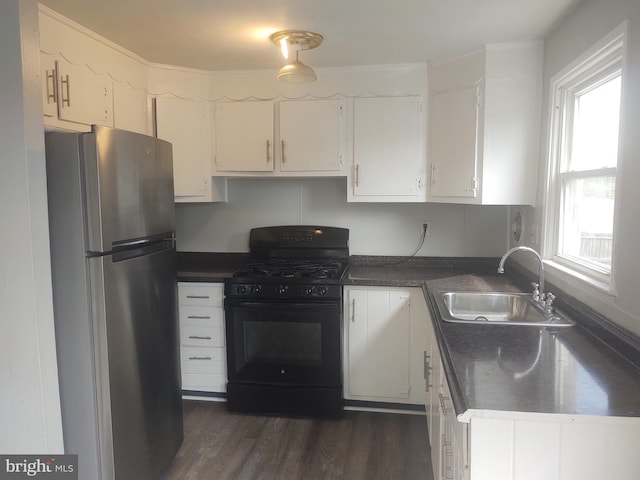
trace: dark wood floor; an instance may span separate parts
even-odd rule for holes
[[[341,420],[272,417],[227,413],[224,403],[184,401],[184,442],[163,480],[314,480],[318,479],[371,480],[385,479],[402,480],[432,480],[430,460],[426,436],[426,422],[424,416],[347,411]]]

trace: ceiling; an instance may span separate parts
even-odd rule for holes
[[[39,0],[42,4],[137,54],[150,62],[209,70],[235,70],[278,69],[284,62],[277,49],[267,37],[276,30],[293,29],[311,30],[326,37],[320,48],[300,53],[300,60],[313,67],[334,67],[425,62],[467,53],[489,43],[543,39],[554,25],[574,8],[581,0],[233,0]]]

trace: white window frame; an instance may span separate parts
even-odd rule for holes
[[[615,295],[614,269],[615,263],[615,247],[618,228],[617,222],[619,207],[620,167],[603,170],[561,173],[561,163],[566,154],[565,129],[570,129],[571,125],[562,116],[567,97],[573,98],[584,88],[585,82],[591,84],[604,81],[620,70],[623,76],[621,98],[624,92],[624,82],[625,42],[627,26],[625,22],[588,50],[564,69],[551,78],[550,87],[549,132],[549,152],[547,164],[545,190],[544,223],[545,227],[542,250],[546,263],[564,273],[581,280],[585,283],[609,294]],[[616,184],[613,226],[613,243],[611,268],[609,272],[585,264],[578,259],[558,254],[559,247],[562,200],[561,184],[562,178],[587,178],[592,175],[604,176],[611,173],[616,173]],[[622,130],[620,123],[618,138]]]

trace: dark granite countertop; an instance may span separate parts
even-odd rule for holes
[[[435,320],[434,324],[446,375],[449,382],[456,412],[464,418],[472,417],[475,410],[603,416],[640,417],[640,369],[584,327],[580,318],[573,317],[577,323],[574,327],[546,327],[454,324],[442,321],[435,307],[432,292],[439,290],[498,291],[521,291],[510,278],[496,274],[462,275],[426,281],[422,288]]]
[[[206,282],[219,283],[232,276],[233,272],[248,263],[249,255],[245,253],[212,253],[190,252],[178,252],[178,281],[189,282]]]
[[[575,326],[567,328],[491,325],[478,326],[446,323],[439,316],[431,292],[438,290],[497,291],[522,291],[529,284],[522,272],[511,269],[506,276],[495,273],[498,258],[431,258],[363,257],[353,256],[343,284],[352,285],[422,287],[433,321],[456,413],[464,419],[481,410],[578,415],[640,417],[640,343],[636,337],[621,331],[576,300],[564,297],[558,289],[557,307],[577,321]],[[248,260],[248,254],[214,254],[178,253],[179,281],[221,282]]]

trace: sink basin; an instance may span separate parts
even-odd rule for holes
[[[434,296],[440,313],[444,321],[453,323],[518,325],[541,326],[571,326],[574,322],[557,313],[549,314],[545,313],[542,308],[533,302],[530,294],[522,293],[478,292],[463,292],[437,291]]]

